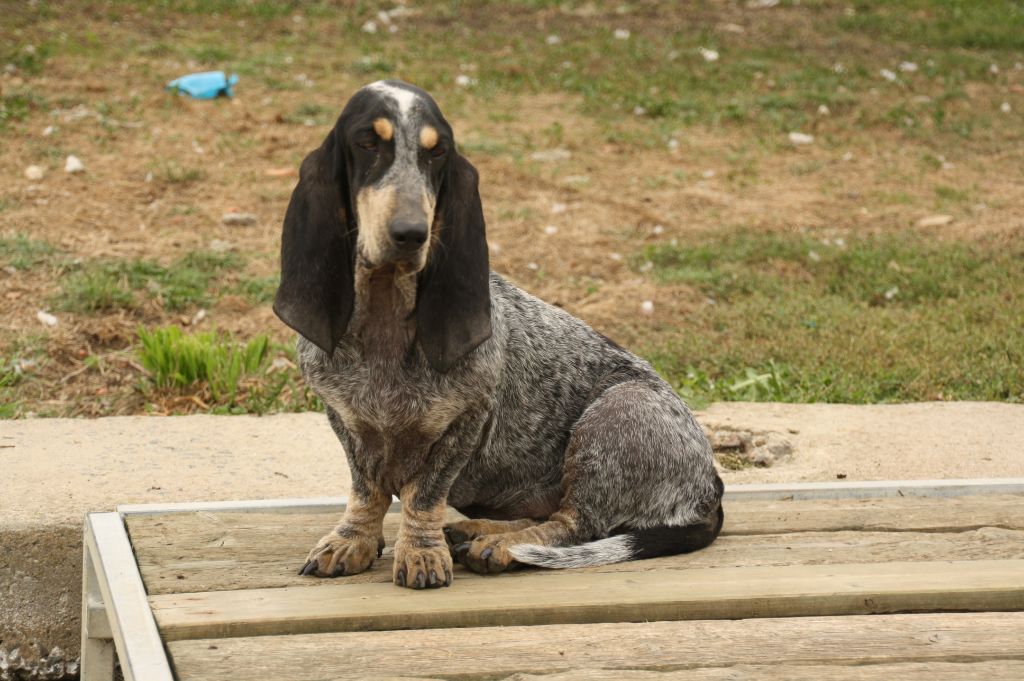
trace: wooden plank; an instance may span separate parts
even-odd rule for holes
[[[800,499],[804,500],[819,499],[904,497],[911,496],[938,497],[950,497],[985,494],[1024,494],[1024,478],[1012,478],[919,480],[848,481],[836,482],[796,482],[725,485],[725,501],[775,500]]]
[[[723,534],[753,534],[851,530],[860,531],[918,531],[922,532],[961,531],[986,527],[1024,529],[1024,496],[1010,495],[994,495],[973,497],[937,498],[904,497],[900,498],[772,501],[756,501],[735,503],[725,506],[726,518]]]
[[[579,572],[630,572],[669,569],[683,570],[718,567],[770,566],[980,559],[1024,559],[1024,530],[983,529],[952,533],[870,532],[797,533],[786,535],[741,535],[720,537],[711,547],[697,553],[587,568]],[[275,526],[256,524],[199,530],[162,550],[148,550],[139,552],[140,569],[150,595],[291,586],[320,587],[335,582],[301,577],[295,573],[309,547],[319,536],[319,530],[307,530],[307,536],[290,538],[287,532],[278,533]],[[345,583],[390,582],[393,551],[389,545],[384,554],[366,573],[337,580]],[[455,565],[458,580],[482,578]],[[514,575],[549,575],[555,572],[537,570]],[[258,552],[242,548],[260,546]],[[264,546],[270,536],[275,541]]]
[[[754,678],[887,678],[865,673],[840,676],[851,665],[868,665],[858,669],[881,671],[881,666],[915,662],[940,673],[939,662],[980,665],[973,670],[997,671],[1004,665],[1022,669],[1024,657],[1024,613],[977,613],[672,622],[485,628],[302,635],[171,642],[168,647],[181,681],[234,681],[239,678],[330,680],[427,676],[450,679],[493,679],[517,673],[548,674],[572,672],[561,678],[589,678],[603,669],[607,679],[622,678],[626,670],[695,672],[706,668],[735,669],[737,664],[776,670],[774,677],[762,673]],[[708,678],[730,678],[709,670]],[[997,673],[986,678],[1011,678]],[[817,676],[805,673],[817,666]]]
[[[666,620],[865,614],[951,610],[971,611],[1024,609],[1024,560],[980,560],[931,562],[725,568],[684,570],[654,570],[624,574],[559,572],[542,575],[504,575],[456,581],[453,588],[419,592],[386,584],[329,584],[317,588],[295,587],[150,596],[150,601],[164,640],[346,631]]]
[[[898,679],[902,681],[1019,681],[1024,678],[1024,661],[1004,660],[995,662],[965,663],[910,663],[843,666],[810,666],[799,664],[775,665],[738,665],[728,668],[705,668],[676,671],[587,670],[558,673],[550,675],[517,674],[507,677],[506,681],[734,681],[740,679],[747,681],[823,681],[877,681],[881,679]]]
[[[147,601],[146,594],[121,517],[116,513],[91,513],[86,516],[84,534],[85,552],[91,557],[95,578],[107,616],[107,622],[114,641],[121,670],[126,681],[172,681],[172,676],[157,627]],[[106,677],[106,666],[97,667],[89,673],[95,678]]]
[[[707,567],[990,558],[1024,558],[1024,499],[1017,497],[987,497],[966,505],[963,500],[910,499],[731,503],[726,508],[727,522],[723,536],[710,548],[692,555],[594,568],[598,572],[638,571],[671,567],[679,569]],[[159,594],[289,586],[321,586],[329,582],[296,577],[295,571],[318,538],[338,520],[333,514],[227,513],[202,513],[155,516],[129,516],[126,520],[149,594]],[[390,548],[371,571],[345,581],[377,582],[390,580]],[[390,547],[397,531],[398,515],[390,513],[384,527]],[[789,535],[765,534],[768,528],[782,524]],[[919,530],[892,533],[905,522]],[[872,531],[839,530],[845,526]]]

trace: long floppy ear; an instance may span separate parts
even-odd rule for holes
[[[484,218],[478,188],[478,174],[475,168],[453,149],[439,194],[435,214],[435,229],[439,229],[439,241],[433,245],[430,260],[418,286],[416,317],[418,341],[431,366],[442,374],[448,372],[455,363],[491,337],[489,267]]]
[[[274,311],[283,322],[330,355],[347,327],[354,305],[354,278],[355,230],[349,227],[351,216],[346,198],[348,190],[346,163],[335,141],[336,134],[333,129],[320,148],[310,153],[302,163],[299,181],[292,195],[284,220],[281,249],[281,278],[273,306]]]

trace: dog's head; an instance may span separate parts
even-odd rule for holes
[[[304,160],[284,221],[281,256],[281,281],[273,310],[287,324],[330,355],[344,333],[354,308],[356,268],[388,268],[417,276],[416,322],[418,343],[434,368],[446,373],[454,363],[491,336],[488,265],[484,223],[475,169],[457,152],[452,131],[433,99],[424,91],[399,81],[381,81],[362,88],[351,98],[324,143]]]

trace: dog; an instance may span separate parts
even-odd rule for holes
[[[416,589],[450,586],[454,559],[476,573],[491,574],[522,565],[561,568],[591,566],[698,550],[710,544],[721,530],[723,484],[714,467],[711,446],[688,408],[650,365],[559,308],[544,303],[490,271],[477,171],[457,150],[452,130],[431,95],[404,82],[389,80],[368,84],[351,97],[323,144],[305,158],[283,222],[280,283],[273,308],[282,321],[298,333],[297,354],[305,381],[323,401],[329,423],[343,446],[351,471],[351,493],[341,523],[315,545],[299,573],[324,578],[364,572],[383,552],[383,520],[395,494],[402,500],[402,516],[394,550],[393,583]],[[445,526],[449,504],[470,519]]]

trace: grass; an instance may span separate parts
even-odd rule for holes
[[[148,260],[118,261],[91,261],[68,273],[62,281],[62,290],[55,302],[59,309],[73,312],[90,313],[124,309],[137,309],[145,299],[154,300],[166,311],[180,311],[192,306],[209,304],[215,299],[210,285],[224,273],[241,269],[242,262],[238,255],[207,252],[192,252],[167,267]]]
[[[297,370],[286,348],[273,345],[265,334],[260,334],[247,342],[239,342],[229,335],[212,331],[187,335],[177,326],[168,326],[151,329],[139,328],[138,362],[149,372],[150,386],[165,392],[194,395],[214,413],[266,413],[270,411],[297,411],[319,408],[319,402],[301,383]],[[276,363],[271,361],[274,354],[283,355]]]
[[[32,239],[22,234],[17,234],[9,237],[0,237],[0,263],[21,270],[26,270],[42,263],[55,252],[54,246],[44,241]]]
[[[10,122],[22,121],[33,111],[44,107],[46,102],[39,96],[27,90],[11,90],[0,94],[0,130],[5,129]]]
[[[911,233],[834,240],[807,236],[736,231],[683,244],[650,246],[633,261],[637,268],[650,261],[655,280],[691,285],[709,300],[646,354],[681,394],[699,404],[714,400],[754,400],[868,403],[942,399],[1024,401],[1024,329],[1020,311],[1024,296],[1023,245],[993,246],[942,243]]]

